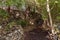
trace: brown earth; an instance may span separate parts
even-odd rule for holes
[[[48,31],[39,29],[34,29],[34,30],[27,32],[25,32],[25,36],[24,40],[52,40],[49,36],[49,35]]]

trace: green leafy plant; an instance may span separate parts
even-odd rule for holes
[[[6,31],[9,31],[15,24],[16,26],[16,22],[15,21],[11,21],[13,22],[8,23],[6,27],[5,28]]]
[[[17,20],[17,22],[16,20],[17,24],[22,26],[23,27],[24,27],[29,23],[25,20]]]
[[[0,10],[0,17],[1,15],[4,19],[5,18],[9,17],[9,15],[5,10],[1,9]]]

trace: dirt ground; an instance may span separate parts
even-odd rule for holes
[[[34,30],[27,32],[25,32],[25,36],[24,40],[51,40],[49,37],[49,35],[47,31],[44,31],[40,29],[34,29]]]

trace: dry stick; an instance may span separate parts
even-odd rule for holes
[[[50,9],[49,4],[49,0],[47,0],[47,9],[48,15],[49,23],[52,29],[51,32],[52,30],[52,34],[54,34],[54,28],[52,24],[52,19]]]

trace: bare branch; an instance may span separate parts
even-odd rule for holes
[[[49,4],[49,0],[47,0],[47,7],[48,17],[50,25],[52,29],[51,32],[52,30],[52,34],[54,34],[54,28],[52,24],[52,19],[50,9]]]

